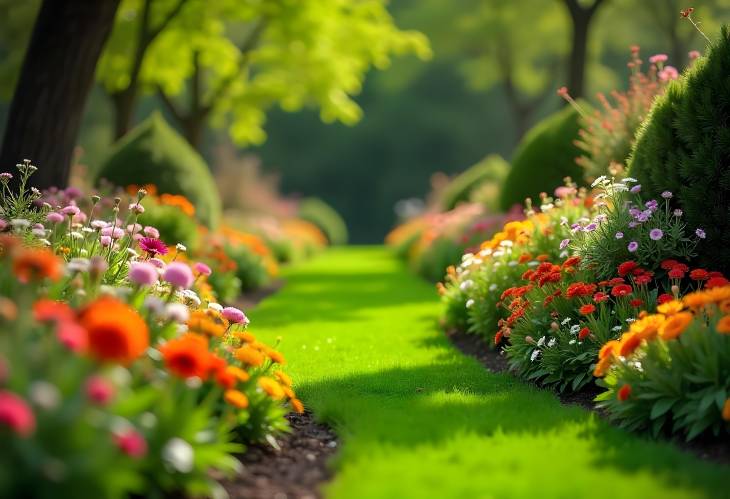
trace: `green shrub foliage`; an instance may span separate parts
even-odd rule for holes
[[[454,178],[442,193],[441,198],[441,205],[444,210],[450,210],[456,207],[459,203],[474,200],[474,196],[481,190],[490,184],[494,186],[493,192],[496,196],[500,185],[507,175],[509,169],[509,165],[500,155],[492,154],[486,157],[478,163],[472,166]],[[483,200],[494,203],[494,198]]]
[[[532,128],[525,136],[515,151],[511,168],[503,185],[501,193],[501,209],[507,210],[516,204],[522,205],[527,197],[537,200],[540,192],[552,193],[553,190],[564,183],[563,179],[569,176],[579,182],[583,176],[583,169],[575,162],[582,152],[575,144],[579,134],[579,113],[573,108],[568,106],[549,116]],[[586,107],[585,103],[580,102],[582,107]]]
[[[322,230],[328,239],[329,243],[333,245],[343,245],[347,243],[348,237],[347,227],[344,221],[334,208],[318,198],[306,198],[300,203],[299,212],[299,217],[315,225]]]
[[[155,113],[131,132],[116,145],[115,149],[97,173],[97,180],[103,178],[119,186],[152,184],[156,185],[160,193],[181,194],[189,199],[196,209],[196,218],[205,225],[212,228],[216,226],[220,217],[221,203],[215,184],[209,169],[202,157],[175,131],[168,125],[159,113]]]
[[[701,228],[707,233],[707,241],[702,245],[701,260],[708,267],[726,272],[730,271],[730,160],[730,41],[728,28],[724,27],[719,40],[715,42],[705,57],[700,58],[682,78],[670,85],[666,93],[656,101],[646,121],[638,133],[635,147],[629,165],[629,174],[639,180],[644,192],[654,196],[668,190],[674,194],[674,202],[683,212],[690,229]]]

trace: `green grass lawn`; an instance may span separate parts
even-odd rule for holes
[[[270,342],[282,337],[281,350],[286,354],[298,393],[319,418],[334,426],[342,440],[342,449],[334,463],[335,479],[325,489],[328,498],[593,498],[730,498],[730,468],[704,463],[664,443],[656,443],[614,428],[583,408],[562,406],[556,397],[504,374],[494,374],[453,348],[435,323],[439,305],[434,288],[411,274],[382,247],[334,249],[308,263],[296,266],[286,271],[287,286],[253,310],[251,331]]]

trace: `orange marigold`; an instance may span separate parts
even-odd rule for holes
[[[596,377],[604,377],[613,363],[613,355],[608,355],[598,360],[592,374]]]
[[[189,331],[208,336],[215,337],[219,337],[223,335],[229,326],[229,322],[219,313],[212,309],[206,309],[204,310],[194,310],[191,314],[187,324]]]
[[[125,303],[111,297],[102,297],[89,304],[79,315],[79,324],[87,331],[89,352],[98,360],[116,362],[128,364],[143,354],[149,345],[149,330],[147,324],[137,311]]]
[[[236,390],[230,390],[224,391],[224,400],[229,404],[239,409],[244,409],[248,407],[249,401],[247,397],[243,392]]]
[[[730,334],[730,315],[725,315],[717,322],[716,327],[716,332],[723,334]]]
[[[282,353],[272,349],[267,349],[266,352],[269,358],[274,362],[281,365],[287,364],[283,354]]]
[[[663,314],[668,315],[672,315],[682,311],[684,308],[684,302],[675,299],[668,302],[663,303],[657,306],[657,311]]]
[[[642,341],[642,336],[636,333],[631,332],[622,334],[619,349],[619,353],[622,357],[626,357],[632,354],[640,345]]]
[[[291,377],[284,372],[280,370],[274,373],[274,375],[279,382],[283,385],[290,387],[293,385]]]
[[[304,413],[304,406],[302,402],[298,399],[295,398],[290,400],[291,405],[293,410],[298,413],[300,414]]]
[[[167,369],[174,374],[182,378],[186,378],[197,377],[202,379],[206,379],[211,365],[211,355],[208,349],[208,343],[205,337],[192,333],[187,333],[180,337],[166,342],[160,349]]]
[[[261,389],[269,395],[272,399],[279,400],[285,397],[285,393],[280,384],[272,378],[264,376],[261,376],[258,380],[258,384]]]
[[[27,283],[33,280],[37,280],[48,279],[54,281],[59,280],[63,274],[63,270],[60,259],[50,250],[43,248],[26,248],[19,252],[13,260],[13,271],[20,282]]]
[[[603,345],[599,352],[599,359],[609,358],[614,355],[618,354],[619,342],[616,340],[610,340]]]
[[[234,354],[237,359],[242,362],[249,365],[254,366],[258,366],[262,365],[265,359],[264,355],[259,351],[249,346],[245,346],[235,350]]]
[[[671,340],[676,338],[681,335],[693,319],[693,315],[688,312],[680,312],[668,318],[660,328],[659,333],[661,338],[665,340]]]

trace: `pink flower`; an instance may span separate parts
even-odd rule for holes
[[[139,245],[142,250],[146,252],[150,256],[154,256],[158,254],[163,255],[168,253],[168,249],[166,245],[161,240],[154,238],[149,237],[145,237],[139,240]]]
[[[64,220],[64,216],[62,214],[55,212],[50,212],[49,214],[48,212],[46,219],[48,222],[56,224],[61,222]]]
[[[150,258],[147,262],[158,268],[164,268],[166,263],[162,260],[158,258]]]
[[[249,320],[244,313],[244,312],[234,307],[225,307],[222,312],[223,317],[232,323],[248,325],[250,321]]]
[[[87,331],[77,323],[72,321],[65,320],[57,322],[56,331],[57,337],[61,344],[73,352],[81,352],[87,349],[88,339]]]
[[[136,262],[131,264],[128,275],[129,279],[134,283],[144,286],[149,286],[155,284],[158,279],[158,274],[157,269],[153,264],[145,262]]]
[[[159,232],[155,227],[149,226],[145,226],[147,227],[144,227],[143,231],[145,235],[151,238],[159,238],[160,236]]]
[[[133,458],[138,459],[144,456],[147,451],[147,444],[143,436],[132,428],[113,435],[115,443],[123,453]]]
[[[679,76],[678,70],[675,67],[668,65],[661,70],[658,75],[661,81],[668,81],[677,79]]]
[[[201,275],[209,276],[212,272],[211,268],[206,264],[202,262],[196,262],[194,265],[194,270],[200,274]]]
[[[176,287],[187,289],[193,284],[194,280],[193,274],[189,266],[183,263],[177,262],[171,262],[166,268],[163,274],[163,279]]]
[[[120,227],[106,227],[101,230],[102,236],[109,236],[114,239],[118,239],[123,238],[125,234],[124,230]]]
[[[64,215],[73,217],[73,216],[77,215],[80,211],[78,207],[74,205],[69,205],[61,209],[61,213]]]
[[[100,242],[102,246],[107,247],[111,245],[112,243],[112,239],[110,236],[104,235],[100,237]]]
[[[0,423],[7,426],[20,436],[26,437],[33,433],[36,424],[34,415],[29,405],[20,397],[14,393],[9,391],[4,390],[0,392]]]
[[[131,224],[127,225],[127,232],[131,234],[135,234],[141,231],[142,230],[142,226],[140,224],[136,223],[135,224]]]
[[[694,60],[698,59],[701,55],[699,51],[695,50],[693,50],[688,53],[688,55],[690,60]]]
[[[668,56],[665,54],[658,54],[654,55],[649,58],[649,62],[652,64],[657,64],[666,62],[668,60]]]
[[[85,388],[87,397],[94,403],[102,406],[108,404],[114,396],[114,386],[106,379],[100,376],[91,376],[86,380]]]
[[[140,214],[144,213],[145,210],[143,206],[139,203],[134,203],[129,205],[129,210],[134,213]]]

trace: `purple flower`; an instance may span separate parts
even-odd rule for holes
[[[70,199],[75,199],[81,197],[82,193],[81,190],[76,187],[71,186],[67,188],[66,188],[64,192],[65,195]]]
[[[193,274],[189,266],[180,262],[170,262],[167,266],[163,274],[163,279],[171,284],[175,287],[187,289],[193,284],[194,280]]]
[[[128,276],[131,281],[139,285],[148,286],[155,284],[158,279],[158,275],[157,268],[152,264],[145,262],[135,262],[131,264]]]
[[[597,224],[593,223],[591,223],[587,225],[582,229],[586,232],[590,232],[594,231],[597,227]]]
[[[676,209],[673,211],[673,215],[676,217],[681,217],[683,215],[683,211],[680,209]]]
[[[46,219],[48,222],[56,224],[61,222],[64,220],[64,216],[62,214],[55,212],[49,212],[46,217]]]
[[[151,258],[147,261],[156,267],[159,268],[163,268],[165,267],[165,263],[161,259],[155,258]]]
[[[631,193],[635,194],[640,192],[641,190],[641,185],[639,184],[635,184],[637,185],[632,186],[630,190]]]
[[[141,231],[142,230],[142,226],[140,224],[136,223],[135,224],[131,224],[127,225],[127,231],[131,234],[135,234]]]
[[[211,275],[212,271],[210,267],[206,264],[202,262],[196,262],[194,265],[194,270],[200,274],[203,275],[207,276]]]
[[[633,207],[629,209],[629,213],[632,217],[636,218],[642,213],[641,210],[638,209],[634,207]]]
[[[628,223],[628,227],[633,229],[634,228],[635,228],[640,224],[636,223],[638,222],[632,221]]]
[[[699,228],[697,228],[695,232],[696,236],[701,239],[705,239],[706,237],[706,233],[703,229]]]
[[[243,311],[233,307],[225,307],[222,312],[223,317],[232,323],[239,324],[248,325],[250,321],[246,316]]]
[[[628,245],[627,247],[628,251],[633,253],[633,252],[637,251],[637,250],[639,246],[637,242],[635,241],[631,241]]]
[[[672,192],[668,191],[664,191],[661,193],[661,197],[665,199],[671,199],[673,196]]]
[[[662,239],[663,235],[664,235],[662,230],[658,228],[655,228],[650,231],[649,235],[652,240],[657,241],[661,239]]]
[[[624,233],[620,231],[618,232],[616,232],[615,237],[618,241],[618,239],[622,239],[624,237]]]
[[[148,237],[139,239],[139,245],[142,250],[146,252],[150,256],[154,256],[158,254],[163,255],[168,253],[168,249],[166,245],[161,240],[154,238]]]
[[[657,210],[658,208],[658,202],[655,200],[650,200],[645,203],[646,208],[647,208],[652,212]]]
[[[650,210],[646,210],[642,212],[636,217],[637,221],[642,223],[648,221],[651,217],[652,213]]]

